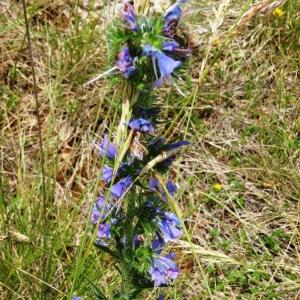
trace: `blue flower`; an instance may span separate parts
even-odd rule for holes
[[[155,82],[153,86],[158,87],[162,85],[163,81],[167,79],[171,79],[171,75],[174,71],[174,70],[180,66],[181,66],[181,62],[175,60],[163,53],[163,52],[148,44],[144,47],[143,54],[143,55],[147,56],[151,56],[158,65],[160,76]],[[154,68],[156,71],[156,67],[154,63]]]
[[[98,230],[98,234],[97,234],[99,238],[105,238],[110,239],[111,237],[111,224],[109,223],[105,223],[103,224],[99,224]]]
[[[124,21],[126,22],[129,29],[133,31],[137,31],[138,30],[138,26],[136,20],[135,11],[134,13],[134,8],[133,4],[130,3],[130,1],[126,0],[125,3],[123,14]]]
[[[133,63],[132,58],[130,54],[129,49],[126,45],[118,54],[117,56],[116,65],[119,70],[119,71],[123,73],[124,77],[128,79],[130,77],[135,73],[136,69],[133,65]]]
[[[153,251],[157,254],[160,254],[162,251],[163,247],[165,244],[164,240],[160,237],[158,237],[152,241],[151,247]]]
[[[173,195],[177,192],[177,188],[176,183],[175,185],[172,181],[168,181],[166,184],[166,187],[168,191],[170,194],[170,195],[175,196]]]
[[[99,154],[102,156],[106,156],[108,158],[114,160],[117,154],[117,149],[114,144],[109,142],[108,140],[108,136],[106,135],[105,135],[101,143],[102,144],[98,144],[94,142],[94,144],[97,148],[99,150]]]
[[[189,145],[190,143],[189,141],[183,140],[185,141],[181,141],[169,144],[165,144],[162,148],[164,149],[162,150],[174,150],[183,146]]]
[[[164,298],[163,294],[160,294],[158,298],[155,300],[164,300]]]
[[[152,190],[156,190],[158,188],[159,184],[158,180],[155,178],[150,178],[149,183],[149,188]]]
[[[112,186],[111,191],[112,196],[116,198],[118,198],[122,197],[125,192],[129,187],[131,185],[133,181],[132,176],[128,175],[120,180],[119,182]]]
[[[72,296],[72,300],[82,300],[84,299],[78,296]]]
[[[179,0],[168,10],[164,16],[164,24],[163,31],[165,35],[166,36],[172,38],[175,36],[177,26],[182,14],[182,10],[180,6],[187,2],[186,0]]]
[[[181,48],[179,44],[176,41],[172,40],[170,41],[165,41],[163,44],[163,50],[169,52],[175,52],[173,53],[188,57],[189,56],[191,55],[191,49],[189,49]]]
[[[105,181],[107,183],[108,183],[112,180],[113,174],[113,168],[110,167],[105,165],[102,170],[102,172],[101,179]]]
[[[166,256],[158,256],[153,258],[151,262],[151,266],[149,270],[149,272],[151,276],[152,281],[153,281],[155,286],[160,286],[168,283],[173,279],[177,278],[179,274],[179,270],[176,264],[172,259],[174,259],[174,255],[170,253]]]
[[[180,46],[176,41],[172,40],[168,41],[165,41],[163,44],[163,50],[166,51],[172,52],[179,48]]]
[[[95,225],[98,223],[100,217],[102,221],[103,220],[105,219],[108,212],[111,208],[111,205],[106,202],[104,197],[102,196],[100,196],[97,201],[95,205],[93,206],[91,216],[91,223]]]
[[[155,130],[154,126],[152,125],[150,121],[147,120],[142,118],[137,118],[139,119],[132,119],[129,123],[129,127],[134,130],[136,131],[145,132],[154,132]]]
[[[171,240],[173,240],[181,236],[183,232],[181,231],[182,226],[180,221],[174,213],[167,212],[163,212],[163,213],[157,216],[155,220],[156,225],[157,224],[159,231],[160,234],[165,243],[166,243]]]
[[[151,276],[151,280],[153,281],[155,286],[159,286],[166,283],[167,282],[167,278],[166,277],[164,274],[164,272],[159,270],[159,269],[155,267],[151,267],[149,271],[149,272]]]
[[[149,183],[149,188],[154,191],[157,190],[161,193],[163,198],[166,199],[167,197],[167,193],[166,193],[164,188],[161,186],[156,178],[150,178]],[[166,189],[173,197],[177,190],[177,186],[172,181],[168,181],[166,184]]]

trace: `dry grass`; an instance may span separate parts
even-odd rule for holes
[[[283,17],[255,12],[258,1],[195,1],[189,3],[186,18],[194,43],[198,47],[191,65],[191,69],[179,86],[189,96],[185,99],[166,86],[161,93],[161,105],[164,116],[175,120],[167,126],[169,136],[183,136],[192,141],[192,147],[184,153],[174,167],[181,188],[176,198],[184,216],[193,244],[183,241],[174,245],[183,273],[172,288],[165,289],[169,299],[300,299],[300,263],[299,214],[300,184],[300,83],[299,76],[300,39],[300,7],[297,1],[289,0],[282,7]],[[116,288],[119,280],[108,266],[108,257],[97,254],[94,249],[87,251],[82,240],[88,211],[101,163],[91,147],[90,139],[101,134],[120,113],[120,98],[112,83],[101,81],[92,87],[83,88],[82,84],[105,68],[105,25],[110,8],[109,3],[91,1],[90,7],[81,2],[78,6],[72,1],[29,1],[28,10],[32,26],[33,50],[38,86],[38,97],[41,107],[42,133],[44,145],[47,206],[46,217],[42,211],[42,181],[33,85],[21,3],[3,1],[0,5],[0,89],[1,99],[0,122],[1,126],[0,145],[1,168],[0,195],[1,236],[0,241],[0,299],[46,299],[62,299],[72,290],[88,299],[92,299],[87,277],[110,295]],[[46,249],[43,248],[43,221],[45,217],[48,223]],[[201,274],[195,255],[200,259],[205,276]],[[203,282],[206,277],[212,297]],[[268,1],[268,5],[274,5],[281,1]],[[78,261],[80,248],[83,254]]]

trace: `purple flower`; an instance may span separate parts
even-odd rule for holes
[[[111,237],[111,233],[110,231],[111,227],[110,223],[105,223],[103,224],[99,224],[98,231],[98,237],[101,238],[105,238],[110,239]]]
[[[134,31],[138,30],[137,21],[136,23],[136,18],[134,10],[134,7],[132,3],[131,5],[131,2],[127,0],[125,0],[125,4],[123,14],[124,21],[126,22],[129,29],[133,31]]]
[[[158,180],[155,178],[150,178],[149,183],[149,188],[153,190],[157,189],[159,184]]]
[[[94,206],[92,210],[91,219],[91,223],[95,225],[96,224],[97,224],[99,219],[101,215],[101,212]]]
[[[179,44],[176,41],[172,40],[170,41],[165,41],[163,44],[163,49],[164,51],[173,52],[176,54],[183,55],[181,56],[186,56],[186,57],[191,55],[191,49],[187,49],[181,48]]]
[[[164,298],[163,294],[160,294],[158,298],[155,300],[164,300]]]
[[[166,184],[166,187],[168,191],[170,194],[170,195],[175,196],[173,195],[177,192],[177,188],[176,183],[175,185],[172,181],[168,181]]]
[[[91,215],[91,223],[95,225],[98,223],[100,217],[102,221],[103,220],[105,219],[107,214],[111,207],[105,200],[106,199],[102,196],[100,196],[97,201],[95,205],[93,207]]]
[[[165,41],[163,44],[163,50],[166,51],[172,52],[176,50],[176,49],[180,47],[180,45],[175,41],[173,40],[169,40],[171,41]]]
[[[122,178],[119,182],[112,186],[111,191],[112,196],[116,198],[118,198],[122,197],[125,192],[129,187],[132,183],[133,181],[131,176],[129,174],[129,176]]]
[[[177,26],[182,14],[182,10],[180,6],[187,2],[186,0],[179,0],[169,9],[168,10],[164,16],[164,25],[163,29],[165,36],[172,38],[175,36]]]
[[[160,254],[162,250],[162,249],[165,244],[164,240],[160,237],[157,238],[152,241],[151,247],[153,251],[157,254]]]
[[[166,212],[165,212],[161,215],[156,217],[155,222],[157,225],[159,229],[161,236],[165,243],[166,243],[171,240],[173,240],[181,236],[182,234],[182,229],[181,231],[182,226],[180,221],[174,213]]]
[[[142,118],[137,118],[139,119],[132,119],[129,123],[129,127],[132,129],[136,131],[145,132],[154,132],[155,128],[154,127],[151,123],[151,122],[147,120]]]
[[[174,259],[174,255],[170,253],[166,256],[160,256],[153,258],[151,262],[151,266],[149,272],[151,276],[152,281],[153,281],[155,286],[160,286],[163,284],[169,283],[171,280],[176,278],[179,274],[179,270],[175,262],[171,260]]]
[[[165,200],[167,197],[167,193],[166,193],[164,188],[161,186],[156,178],[150,178],[149,183],[149,189],[154,190],[152,191],[159,190],[162,195],[162,196]],[[170,194],[170,196],[171,194],[173,197],[177,190],[177,186],[172,181],[168,181],[166,184],[166,188]]]
[[[170,195],[173,196],[174,196],[177,190],[177,186],[172,181],[168,181],[166,184],[166,188]],[[159,189],[161,193],[163,199],[165,200],[169,197],[168,196],[164,188],[162,187],[159,188]]]
[[[101,179],[105,181],[107,183],[108,183],[112,180],[113,174],[113,168],[109,167],[105,165],[102,170],[102,174]]]
[[[181,66],[181,62],[173,59],[165,54],[161,51],[148,44],[148,45],[145,46],[143,51],[143,55],[147,56],[151,56],[157,62],[160,74],[160,78],[158,78],[155,82],[153,86],[158,87],[162,84],[165,79],[170,79],[172,74],[174,70],[180,66]],[[155,66],[154,64],[154,68],[156,68]]]
[[[78,296],[72,296],[72,300],[82,300],[84,299]]]
[[[108,141],[108,137],[109,136],[105,135],[100,145],[96,143],[94,143],[98,150],[99,150],[99,154],[102,156],[105,156],[110,159],[115,159],[115,158],[117,154],[117,150],[114,144],[113,144]]]
[[[129,49],[126,45],[118,54],[117,56],[116,65],[119,70],[119,71],[123,73],[124,77],[128,79],[130,77],[135,73],[136,69],[133,65],[133,63],[132,58],[130,54]]]
[[[173,150],[177,148],[179,148],[183,146],[189,145],[191,143],[188,141],[183,140],[185,141],[180,141],[175,143],[169,144],[164,145],[163,148],[165,150]]]
[[[155,267],[151,267],[149,271],[149,272],[151,276],[152,281],[153,281],[155,286],[159,286],[166,283],[167,281],[167,279],[163,271],[161,271],[157,268]]]
[[[185,141],[180,141],[173,143],[166,143],[164,138],[160,137],[155,139],[154,139],[149,142],[149,148],[159,152],[169,150],[174,150],[183,146],[189,145],[190,143],[189,141],[183,140]]]

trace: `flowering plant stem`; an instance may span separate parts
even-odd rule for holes
[[[127,300],[135,300],[145,289],[168,286],[178,277],[180,271],[175,262],[175,253],[166,253],[165,247],[169,241],[178,239],[183,233],[182,222],[179,217],[168,209],[175,207],[169,203],[168,198],[176,193],[178,187],[172,181],[174,175],[168,174],[169,180],[164,184],[159,174],[166,174],[180,149],[189,144],[188,140],[168,143],[162,135],[156,135],[156,131],[162,122],[157,121],[161,109],[155,102],[155,95],[152,90],[159,87],[165,82],[175,83],[171,75],[184,63],[191,52],[177,34],[177,27],[182,11],[181,7],[186,1],[178,1],[162,16],[136,16],[132,1],[124,0],[123,21],[115,20],[109,31],[110,57],[114,57],[115,73],[126,79],[117,90],[123,99],[121,117],[115,133],[105,134],[101,143],[93,142],[101,156],[106,158],[101,174],[100,195],[92,208],[91,221],[97,234],[95,247],[111,255],[115,261],[115,266],[121,276],[122,283],[120,289],[112,295],[112,299]],[[144,9],[147,2],[141,2]],[[89,84],[98,78],[88,81]]]
[[[130,299],[131,282],[130,275],[130,268],[129,270],[128,265],[126,262],[127,243],[125,241],[124,250],[123,248],[122,265],[123,269],[122,280],[121,299]],[[125,237],[125,240],[131,240],[131,230],[132,232],[131,223],[129,217],[129,212],[131,209],[132,204],[128,200],[127,202],[127,207],[126,211],[125,222],[127,229],[126,231],[127,233]]]

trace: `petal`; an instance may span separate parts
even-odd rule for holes
[[[114,159],[115,158],[117,154],[117,150],[115,146],[111,143],[108,141],[108,137],[109,136],[105,135],[99,147],[100,154],[101,156],[105,156],[110,159]]]
[[[179,237],[182,235],[182,231],[170,223],[166,222],[161,222],[160,226],[159,227],[163,236],[163,238],[165,242],[166,243]]]
[[[152,241],[151,246],[151,247],[154,251],[155,253],[160,254],[164,245],[165,245],[165,243],[163,239],[159,237],[159,238],[156,239]]]
[[[164,275],[156,268],[151,267],[150,272],[151,278],[154,283],[155,286],[159,286],[165,283],[166,283],[166,279]]]
[[[111,231],[110,233],[111,225],[108,223],[104,223],[106,224],[100,224],[98,228],[98,237],[101,238],[105,238],[103,237],[110,239],[111,237]]]
[[[134,7],[129,1],[125,1],[125,5],[123,13],[123,17],[129,28],[130,29],[134,31],[136,31],[138,28],[136,21],[136,15],[135,17]]]
[[[176,279],[178,276],[180,272],[178,268],[174,269],[171,268],[167,270],[166,274],[169,279]]]
[[[112,186],[111,191],[111,193],[114,197],[119,198],[123,196],[123,195],[131,184],[132,182],[132,178],[131,176],[127,176],[127,177],[121,179],[119,182]]]
[[[130,77],[135,73],[136,69],[133,65],[132,57],[131,57],[129,49],[126,45],[118,54],[117,56],[116,65],[120,72],[122,72],[125,78],[129,78]]]
[[[166,51],[171,51],[171,52],[180,47],[180,45],[175,41],[167,41],[163,43],[163,50]]]
[[[164,215],[165,219],[166,219],[176,224],[176,225],[181,227],[181,223],[177,216],[173,213],[169,212],[165,212]]]
[[[170,75],[177,67],[181,66],[181,62],[173,59],[162,52],[158,52],[156,56],[157,56],[157,59],[160,72],[161,76],[162,77]]]
[[[159,184],[158,179],[154,178],[150,178],[149,183],[149,188],[155,190],[158,186]]]
[[[166,187],[168,191],[170,194],[170,195],[174,196],[173,195],[176,193],[177,189],[176,183],[175,185],[172,181],[168,181],[166,184]]]
[[[160,78],[158,79],[154,82],[152,87],[154,88],[158,88],[162,86],[163,82],[163,80],[164,79]]]
[[[146,44],[143,49],[143,53],[142,54],[146,56],[151,56],[155,55],[156,51],[158,50],[156,49],[151,45],[150,44]]]
[[[95,225],[98,223],[100,217],[100,213],[98,209],[95,207],[93,207],[91,215],[91,223]]]
[[[105,181],[107,183],[108,183],[112,180],[113,172],[113,168],[109,167],[105,165],[102,170],[102,174],[101,179]]]

